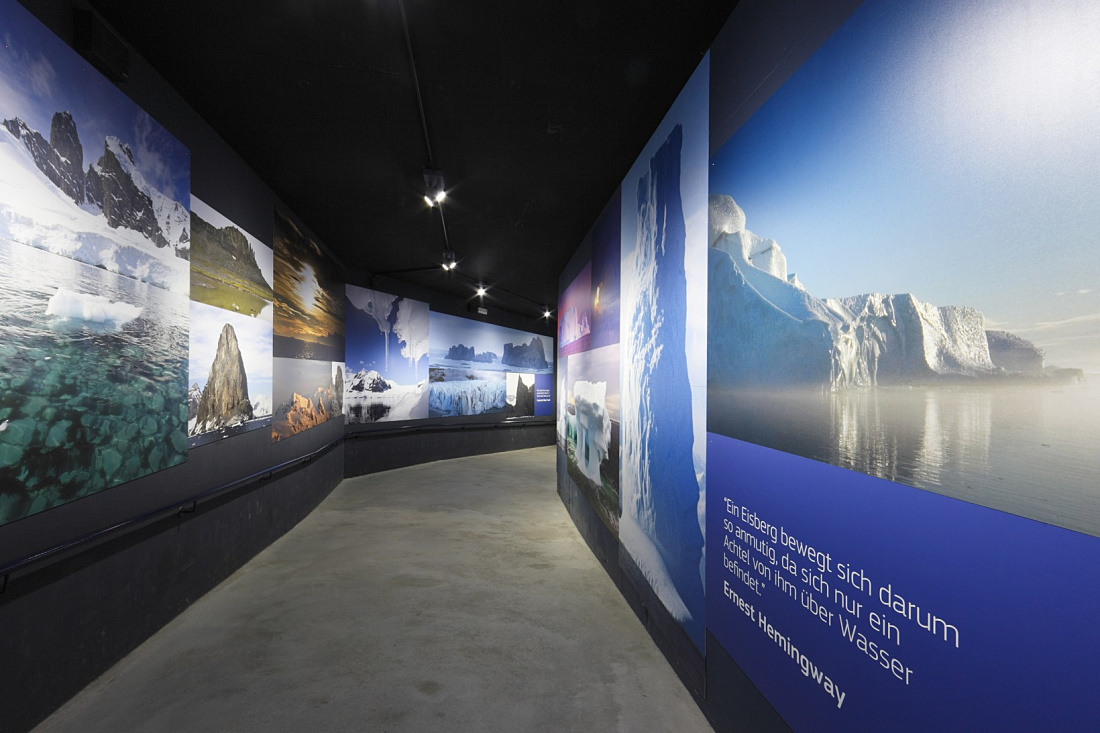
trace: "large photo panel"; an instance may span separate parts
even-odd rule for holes
[[[569,356],[567,365],[561,365],[564,388],[562,392],[561,443],[565,450],[567,473],[614,536],[619,535],[620,497],[619,489],[621,413],[619,345],[615,344]]]
[[[712,157],[710,169],[708,297],[708,629],[794,729],[839,730],[1085,730],[1099,714],[1090,692],[1100,681],[1090,656],[1100,642],[1090,611],[1098,601],[1097,583],[1081,581],[1080,570],[1100,560],[1100,424],[1097,386],[1100,370],[1098,209],[1086,204],[1100,189],[1100,146],[1090,131],[1100,122],[1100,79],[1094,47],[1100,9],[1075,2],[1007,6],[986,1],[919,3],[867,0]]]
[[[187,414],[190,155],[185,147],[13,0],[0,1],[0,30],[5,48],[0,57],[0,318],[0,523],[6,523],[183,462],[187,452]]]
[[[274,213],[273,312],[273,393],[271,433],[273,442],[277,442],[333,419],[343,419],[345,386],[345,287],[336,264],[326,255],[321,246],[287,213],[276,209]]]
[[[704,646],[703,513],[705,491],[706,367],[706,291],[693,285],[706,279],[707,175],[709,60],[706,56],[621,184],[621,272],[620,341],[622,365],[620,479],[621,502],[620,541],[637,569],[700,652]]]
[[[191,196],[190,352],[189,356],[188,431],[191,447],[270,425],[272,413],[273,385],[273,250],[198,198]]]
[[[903,4],[881,0],[865,4],[714,156],[710,170],[710,426],[714,432],[1091,534],[1100,536],[1100,298],[1099,208],[1087,204],[1100,188],[1100,143],[1089,133],[1100,121],[1100,79],[1090,58],[1072,55],[1098,13],[1068,2],[998,14],[988,2]]]
[[[346,423],[353,424],[428,418],[428,383],[429,307],[426,303],[370,289],[346,285],[346,365],[349,372],[344,383]]]
[[[343,360],[345,345],[345,305],[344,284],[336,265],[324,252],[319,244],[301,228],[291,216],[276,208],[274,223],[274,353],[276,357],[328,361]]]
[[[514,402],[509,402],[509,373],[531,375],[553,375],[554,344],[552,338],[463,318],[432,312],[430,318],[429,383],[429,417],[447,417],[499,413],[518,417]],[[512,377],[516,389],[531,393],[531,415],[534,408],[534,383]]]

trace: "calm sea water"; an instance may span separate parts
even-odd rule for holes
[[[1100,377],[1073,384],[1025,383],[1002,386],[967,386],[877,389],[834,393],[791,391],[723,391],[711,388],[708,404],[708,427],[710,431],[1100,537]]]
[[[17,243],[0,242],[0,271],[9,275],[0,289],[0,445],[0,523],[8,522],[182,462],[186,458],[188,317],[187,297]],[[60,285],[74,291],[100,295],[142,307],[142,315],[117,329],[45,315],[47,303]]]

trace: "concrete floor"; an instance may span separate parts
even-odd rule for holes
[[[435,463],[346,480],[309,517],[129,655],[38,727],[36,731],[506,731],[709,731],[709,725],[578,534],[556,494],[553,446]]]

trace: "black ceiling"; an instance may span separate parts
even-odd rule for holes
[[[403,0],[409,38],[418,74],[430,147],[426,144],[399,0],[269,0],[263,3],[211,0],[91,0],[104,19],[129,41],[246,161],[347,266],[370,274],[426,268],[392,277],[466,298],[475,280],[485,282],[497,307],[527,315],[556,302],[558,275],[731,12],[737,0],[657,2]],[[438,214],[425,205],[423,170],[431,165],[444,172],[448,194],[444,209],[448,239],[458,256],[460,277],[445,274],[440,266],[444,237]]]

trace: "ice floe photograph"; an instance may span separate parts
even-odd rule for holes
[[[1095,53],[1100,5],[1070,2],[1005,6],[978,2],[903,3],[869,0],[711,158],[709,216],[709,429],[721,434],[1100,537],[1100,208],[1095,204],[1100,182],[1100,54]]]
[[[507,373],[552,374],[554,353],[553,338],[463,318],[432,312],[430,318],[429,379],[429,417],[449,417],[507,412]]]
[[[187,453],[187,392],[190,156],[186,148],[14,1],[0,2],[0,222],[0,364],[0,523],[9,522],[183,462]]]
[[[622,360],[620,478],[621,510],[619,536],[624,550],[673,618],[680,624],[699,652],[704,646],[703,540],[704,527],[706,415],[706,279],[707,173],[709,54],[701,63],[623,181],[621,203],[621,276],[620,347]],[[570,378],[575,370],[570,355]]]
[[[335,419],[341,419],[340,402],[335,383],[339,373],[332,362],[275,357],[273,373],[274,390],[273,415],[271,423],[272,442],[278,442]],[[339,368],[342,375],[342,364],[336,363]]]
[[[274,251],[274,352],[277,357],[330,361],[343,361],[345,345],[345,304],[344,285],[336,264],[324,253],[319,244],[306,234],[288,214],[276,210],[273,229]]]
[[[563,432],[568,474],[613,535],[618,536],[620,507],[619,498],[619,456],[621,411],[619,365],[620,350],[618,345],[611,345],[570,356],[563,400]]]
[[[346,423],[355,424],[428,418],[428,383],[429,307],[427,303],[352,285],[346,285],[346,366],[348,371],[344,383],[344,402]]]
[[[254,317],[192,300],[190,314],[189,388],[188,395],[188,431],[190,447],[267,426],[271,422],[273,377],[272,328],[270,309],[266,310],[266,316]]]
[[[190,296],[192,300],[258,318],[265,310],[271,310],[273,299],[273,250],[193,195],[191,201],[191,245]],[[271,320],[269,311],[266,319]]]

